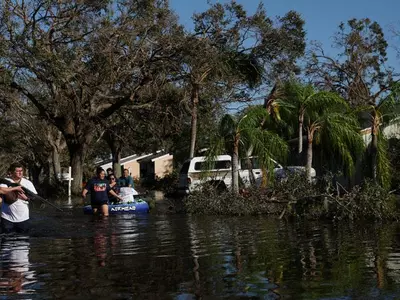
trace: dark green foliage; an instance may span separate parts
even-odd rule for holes
[[[73,190],[77,193],[81,192],[82,167],[94,136],[93,132],[97,124],[128,104],[139,104],[140,92],[152,82],[156,86],[165,81],[165,75],[162,71],[169,68],[165,58],[175,54],[173,37],[180,36],[182,29],[176,22],[176,16],[169,10],[167,1],[118,1],[104,2],[99,6],[79,1],[52,1],[23,3],[7,0],[1,2],[0,13],[0,26],[2,50],[1,63],[11,72],[0,79],[0,87],[17,106],[22,101],[32,103],[37,109],[38,115],[47,122],[56,126],[63,136],[69,150],[70,160],[74,175]]]
[[[267,16],[267,11],[261,3],[253,15],[249,15],[241,4],[232,1],[224,4],[218,3],[211,6],[207,11],[194,15],[195,31],[197,35],[205,37],[221,50],[226,59],[226,63],[231,66],[232,75],[249,79],[252,85],[261,80],[261,75],[265,75],[270,79],[274,80],[278,77],[286,77],[299,71],[295,61],[304,54],[305,40],[304,21],[296,11],[290,11],[283,16],[279,17],[275,20]]]
[[[143,179],[140,184],[144,188],[152,190],[161,191],[165,194],[169,194],[173,193],[177,190],[179,177],[178,178],[179,174],[175,169],[175,171],[171,173],[166,175],[162,178],[151,178]]]

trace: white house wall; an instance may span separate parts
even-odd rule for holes
[[[398,124],[393,124],[384,128],[383,132],[387,138],[400,138],[400,125]]]

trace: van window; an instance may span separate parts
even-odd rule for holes
[[[180,174],[187,174],[189,169],[190,161],[186,162],[182,165],[180,172]]]
[[[213,164],[214,166],[210,169],[214,170],[225,169],[230,169],[231,167],[231,161],[227,160],[223,160],[225,161],[214,161]],[[194,169],[197,171],[205,170],[205,166],[206,162],[196,162],[194,166]]]
[[[242,159],[241,162],[241,169],[245,170],[254,169],[260,169],[260,166],[259,161],[257,157],[252,157],[248,159]]]

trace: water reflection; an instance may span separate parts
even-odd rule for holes
[[[333,224],[298,222],[291,223],[264,217],[238,218],[214,217],[139,215],[112,216],[103,219],[84,216],[80,210],[67,215],[54,215],[48,214],[34,220],[35,229],[29,240],[21,239],[29,244],[11,245],[15,238],[1,242],[1,254],[5,261],[12,262],[10,249],[17,248],[29,251],[29,261],[13,265],[24,266],[20,292],[30,293],[31,298],[46,299],[275,299],[400,299],[400,226],[396,224],[355,224],[343,223]],[[8,273],[8,278],[22,278],[18,275]]]
[[[399,287],[395,284],[399,279],[399,254],[400,250],[398,241],[394,238],[399,229],[397,224],[380,227],[380,225],[349,227],[348,224],[329,225],[297,223],[299,224],[283,223],[277,220],[247,219],[215,219],[202,217],[189,220],[191,232],[193,260],[196,287],[201,284],[202,296],[215,295],[223,297],[267,297],[271,299],[279,298],[314,299],[342,297],[349,295],[362,298],[383,298],[394,299],[399,298]],[[197,273],[201,275],[199,283]]]
[[[113,255],[116,249],[116,236],[115,229],[109,226],[109,219],[101,217],[93,217],[97,219],[95,219],[95,226],[93,242],[93,249],[98,261],[98,266],[103,267],[106,265],[107,255]]]
[[[29,237],[19,236],[2,236],[0,239],[0,253],[1,257],[0,270],[0,293],[3,295],[8,295],[17,293],[21,295],[24,294],[28,294],[32,292],[31,286],[36,282],[34,271],[30,270],[29,255],[30,246]]]

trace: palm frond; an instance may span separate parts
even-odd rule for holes
[[[201,170],[204,171],[200,173],[200,179],[208,178],[210,175],[210,170],[214,169],[215,167],[215,161],[217,160],[217,156],[226,153],[224,152],[225,146],[224,141],[225,140],[221,139],[219,140],[215,140],[213,145],[209,150],[205,160],[203,164],[201,166]]]
[[[271,118],[267,112],[263,107],[259,106],[255,106],[247,110],[246,114],[247,118],[241,118],[239,126],[241,130],[245,130],[246,128],[251,129],[260,128],[263,123],[270,120]]]
[[[355,115],[348,113],[343,113],[329,112],[324,115],[325,119],[321,121],[323,125],[321,129],[320,143],[323,147],[325,155],[329,157],[329,161],[335,166],[341,166],[340,168],[346,175],[350,176],[354,173],[356,161],[358,157],[362,156],[365,150],[365,146],[360,131],[359,125]]]
[[[261,169],[267,170],[269,179],[273,179],[273,172],[274,164],[271,158],[281,162],[286,162],[288,151],[288,146],[285,140],[280,137],[279,135],[272,131],[264,130],[256,130],[254,133],[254,138],[252,141],[253,152],[252,155],[257,156],[260,164]]]
[[[276,133],[270,130],[265,130],[262,125],[266,122],[270,121],[271,117],[263,106],[255,106],[245,110],[243,114],[236,116],[226,115],[221,119],[218,132],[214,133],[204,167],[205,170],[210,170],[213,166],[216,156],[220,154],[227,153],[232,154],[234,137],[239,138],[239,155],[243,158],[250,156],[248,155],[258,156],[261,167],[270,170],[269,175],[273,175],[272,170],[274,166],[271,157],[281,161],[285,160],[288,151],[288,147],[285,141]],[[248,152],[251,148],[251,153]]]
[[[324,91],[320,91],[322,92],[317,92],[309,96],[306,100],[304,104],[308,109],[313,111],[320,110],[344,110],[342,111],[348,110],[349,106],[346,100],[341,97],[337,94],[332,92]]]

